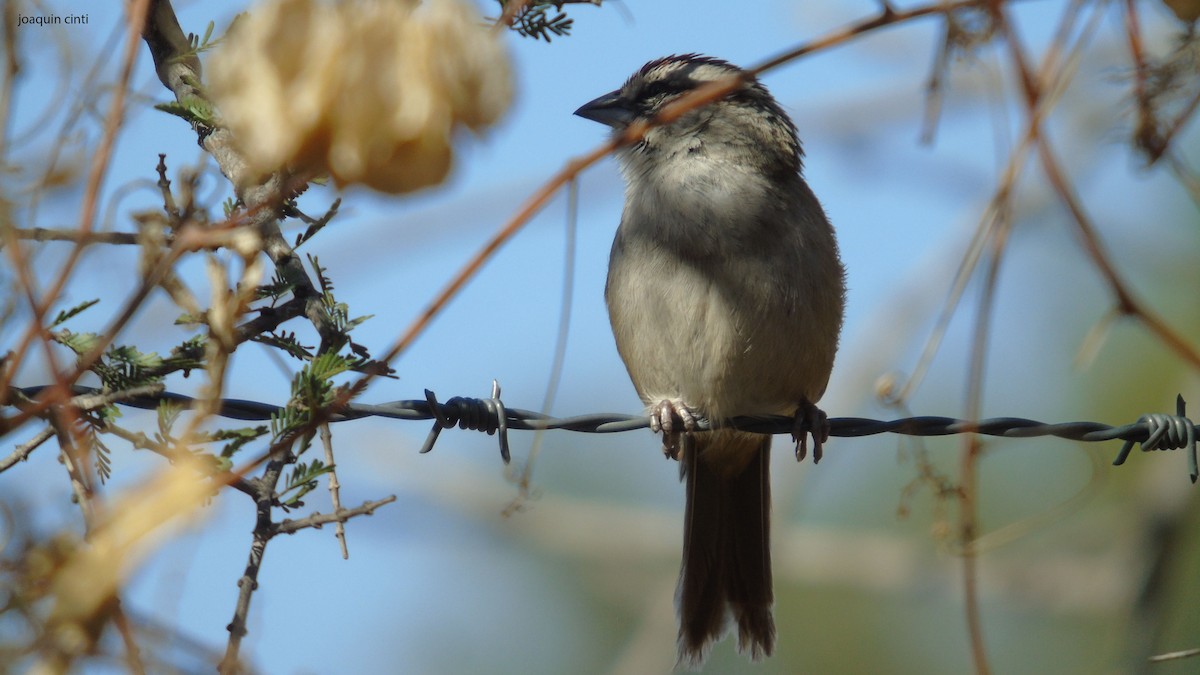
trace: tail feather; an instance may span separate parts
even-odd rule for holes
[[[678,643],[678,665],[695,668],[702,664],[713,644],[724,635],[732,617],[738,628],[738,650],[756,661],[773,653],[775,630],[771,609],[773,602],[769,538],[770,490],[769,485],[769,436],[724,433],[688,436],[683,439],[681,466],[687,496],[683,559],[676,595],[680,624]]]

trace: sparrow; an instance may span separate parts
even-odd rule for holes
[[[611,249],[605,297],[619,353],[669,457],[678,459],[686,493],[682,563],[676,593],[678,666],[698,668],[732,624],[737,626],[737,649],[755,661],[772,654],[775,644],[770,539],[769,435],[738,431],[720,423],[738,416],[784,415],[794,417],[798,459],[805,455],[805,432],[812,433],[816,461],[829,432],[826,417],[816,406],[829,381],[844,317],[845,275],[832,225],[802,175],[803,151],[793,122],[754,75],[720,59],[685,53],[649,61],[620,87],[583,105],[574,114],[609,126],[618,137],[635,121],[652,124],[641,139],[615,150],[626,185],[623,214]],[[737,88],[718,100],[692,109],[670,122],[655,123],[664,107],[702,85],[737,78]],[[699,418],[709,419],[716,429],[700,430]]]

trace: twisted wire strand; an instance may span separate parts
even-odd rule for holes
[[[968,433],[1010,438],[1049,436],[1084,442],[1125,441],[1113,464],[1124,464],[1136,443],[1144,452],[1188,449],[1189,476],[1194,484],[1200,475],[1197,458],[1198,438],[1195,425],[1186,415],[1186,404],[1180,394],[1174,415],[1159,413],[1142,415],[1135,423],[1117,426],[1094,422],[1046,423],[1025,418],[1003,417],[972,421],[940,416],[920,416],[887,421],[854,417],[828,418],[830,437],[858,437],[886,433],[914,436],[941,436]],[[425,390],[425,400],[402,400],[379,404],[351,403],[330,418],[332,423],[371,417],[433,422],[433,426],[421,449],[422,454],[431,451],[442,430],[456,426],[498,436],[501,455],[506,463],[511,459],[508,430],[563,430],[591,433],[615,433],[650,427],[650,417],[615,413],[598,413],[559,418],[528,410],[508,407],[500,400],[500,386],[494,381],[491,398],[453,397],[442,403],[431,390]],[[696,429],[732,428],[764,434],[794,434],[795,419],[783,416],[757,417],[740,417],[718,422],[696,417]],[[241,399],[222,399],[216,414],[226,418],[249,421],[267,421],[284,410],[281,406]],[[131,396],[118,404],[145,409],[156,409],[163,400],[187,406],[194,398],[169,391],[151,396]],[[73,389],[76,396],[100,393],[101,389],[77,385]],[[46,387],[17,388],[26,397],[34,398]]]

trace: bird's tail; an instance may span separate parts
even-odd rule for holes
[[[681,456],[681,478],[686,481],[686,507],[683,559],[675,598],[679,617],[678,665],[691,668],[700,667],[712,645],[723,636],[732,617],[738,627],[738,650],[756,661],[772,654],[776,633],[772,614],[773,596],[769,538],[770,504],[769,461],[770,436],[722,431],[684,436]]]

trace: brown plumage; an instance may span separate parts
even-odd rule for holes
[[[634,385],[664,436],[668,455],[679,458],[687,492],[683,556],[677,595],[679,620],[678,663],[698,667],[728,627],[737,626],[739,650],[756,660],[772,654],[775,642],[770,554],[769,436],[728,430],[696,431],[691,418],[701,416],[717,421],[743,415],[794,415],[805,421],[822,418],[815,405],[825,391],[836,351],[844,305],[844,277],[834,233],[818,201],[801,176],[801,149],[793,124],[763,86],[736,66],[711,58],[687,54],[649,62],[620,88],[583,106],[576,114],[612,126],[618,135],[633,121],[652,119],[660,108],[700,85],[737,75],[744,83],[725,98],[684,114],[670,124],[651,128],[640,142],[617,151],[627,185],[625,207],[611,252],[606,298],[617,346]]]

